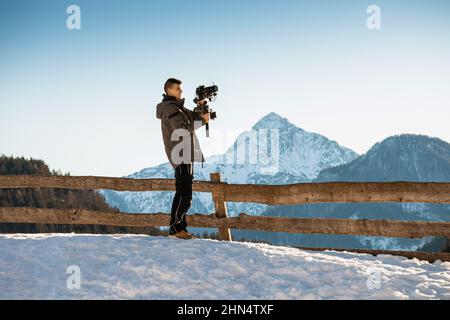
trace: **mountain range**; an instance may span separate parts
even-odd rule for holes
[[[249,131],[241,133],[230,148],[223,154],[207,157],[203,168],[196,162],[194,170],[194,179],[209,181],[209,172],[221,172],[222,181],[237,184],[286,184],[312,182],[341,181],[421,181],[450,182],[450,145],[443,140],[422,135],[406,134],[391,136],[377,143],[361,156],[355,152],[320,134],[303,130],[277,114],[273,112],[260,119]],[[360,218],[373,219],[450,221],[450,206],[437,204],[409,203],[333,203],[272,206],[250,203],[227,203],[228,214],[233,217],[241,212],[254,215],[289,217],[328,217],[356,219]],[[320,235],[308,235],[240,230],[232,230],[232,236],[237,239],[244,238],[250,240],[266,241],[275,244],[326,247],[413,250],[420,248],[430,242],[433,238],[427,238],[416,240],[396,238]],[[100,190],[109,205],[117,208],[124,212],[141,213],[170,212],[174,192],[119,192],[108,190]],[[139,179],[158,178],[174,178],[172,166],[167,162],[154,167],[147,168],[126,177]],[[214,211],[211,194],[194,192],[192,206],[188,213],[200,213],[209,214]],[[261,144],[265,147],[261,154]]]
[[[345,164],[324,169],[312,182],[350,181],[358,182],[405,181],[428,182],[450,182],[450,144],[440,139],[421,135],[403,134],[389,137],[375,144],[368,152]],[[427,221],[450,221],[450,206],[443,204],[413,203],[322,203],[314,204],[272,206],[266,209],[261,215],[266,216],[297,217],[306,217],[356,219],[418,220]],[[316,247],[330,247],[376,249],[407,250],[414,251],[428,244],[434,238],[412,239],[377,237],[340,236],[332,235],[309,235],[261,232],[233,230],[233,237],[267,241],[276,244],[292,244]],[[431,250],[439,250],[438,246],[445,245],[445,240],[441,238]]]

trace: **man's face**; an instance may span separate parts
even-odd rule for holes
[[[179,100],[181,99],[181,95],[183,91],[182,92],[181,84],[175,84],[171,87],[167,89],[168,93],[167,93],[169,96],[173,96],[177,98]]]

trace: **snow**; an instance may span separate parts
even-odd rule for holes
[[[427,262],[386,255],[374,256],[363,254],[336,252],[314,252],[285,247],[262,244],[234,242],[223,242],[202,239],[186,240],[138,235],[17,234],[11,235],[0,235],[0,299],[228,299],[450,299],[450,263],[438,261],[432,264]],[[68,285],[68,278],[74,276],[78,267],[80,289]]]

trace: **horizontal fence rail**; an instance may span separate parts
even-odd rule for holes
[[[416,238],[420,238],[428,236],[450,237],[450,222],[430,222],[386,220],[363,220],[319,218],[293,218],[253,216],[242,213],[238,217],[218,218],[213,215],[193,214],[186,217],[188,223],[190,227],[213,228],[241,229],[261,231],[309,234],[327,234],[373,236]],[[0,222],[21,223],[31,222],[36,223],[67,224],[86,224],[135,227],[150,227],[165,226],[169,224],[170,216],[166,213],[140,214],[91,211],[82,209],[48,209],[21,207],[1,207],[0,212]]]
[[[450,183],[440,182],[341,182],[305,183],[286,185],[265,185],[229,184],[221,181],[219,173],[211,173],[211,181],[193,181],[193,191],[212,193],[215,212],[209,215],[201,214],[187,215],[187,222],[191,227],[219,228],[219,240],[231,240],[230,229],[240,229],[262,231],[309,234],[326,234],[417,238],[429,236],[450,238],[450,222],[440,222],[319,218],[294,218],[254,216],[243,213],[236,217],[227,217],[226,202],[250,202],[275,205],[338,202],[416,202],[450,204]],[[0,212],[0,222],[9,223],[65,224],[147,227],[168,226],[171,215],[165,213],[124,213],[91,211],[83,209],[52,209],[17,207],[1,207]],[[88,176],[17,176],[0,176],[0,188],[55,188],[78,189],[106,189],[120,191],[175,191],[174,179],[138,179]],[[309,248],[309,250],[332,250],[378,254],[386,253],[432,261],[437,260],[450,261],[450,253],[435,253],[325,248]]]
[[[223,182],[193,181],[193,191],[204,192],[222,192],[224,202],[249,202],[276,205],[289,204],[319,203],[334,202],[414,202],[450,204],[450,183],[442,182],[338,182],[304,183],[285,185],[268,185],[230,184]],[[19,176],[0,176],[0,188],[31,188],[42,187],[76,189],[107,189],[119,191],[175,191],[174,179],[141,179],[83,176]]]

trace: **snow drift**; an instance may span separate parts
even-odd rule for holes
[[[311,252],[288,247],[281,247],[262,244],[218,241],[201,239],[185,240],[139,235],[14,234],[10,235],[0,235],[0,299],[437,299],[450,299],[450,262],[439,262],[431,263],[386,255],[375,257],[364,254],[333,252]],[[69,285],[76,270],[79,277],[79,289]]]

